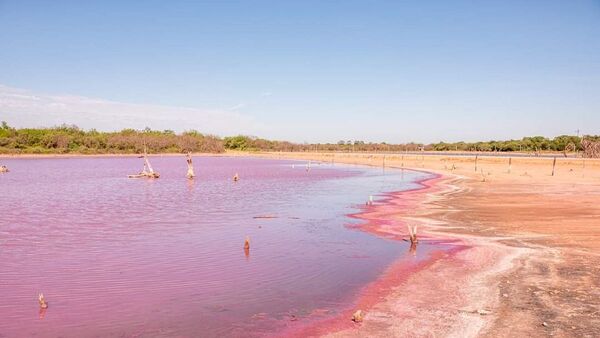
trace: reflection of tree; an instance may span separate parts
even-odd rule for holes
[[[409,249],[409,253],[413,255],[414,256],[416,256],[417,247],[417,243],[415,242],[411,242],[410,248]]]

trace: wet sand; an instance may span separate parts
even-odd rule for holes
[[[443,176],[426,183],[426,189],[395,194],[390,202],[395,208],[374,206],[365,219],[387,219],[393,222],[366,222],[363,229],[380,236],[396,236],[399,240],[407,237],[406,223],[419,224],[419,235],[425,240],[459,241],[464,248],[444,257],[439,257],[412,271],[408,278],[391,278],[403,264],[401,260],[358,296],[356,307],[366,312],[364,322],[357,324],[351,322],[347,312],[335,320],[320,323],[305,331],[303,335],[326,335],[331,337],[374,336],[446,336],[457,337],[480,336],[498,337],[531,336],[600,337],[600,208],[600,161],[558,158],[553,172],[553,158],[513,158],[509,167],[509,158],[478,157],[476,171],[474,157],[386,155],[385,167],[409,168],[439,173]],[[303,153],[262,153],[257,156],[320,160],[318,161],[383,166],[383,155]]]

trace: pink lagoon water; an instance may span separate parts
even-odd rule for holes
[[[152,164],[162,174],[159,180],[127,179],[126,175],[140,171],[141,159],[131,158],[8,159],[2,160],[12,171],[0,177],[0,337],[204,337],[276,335],[278,331],[335,314],[351,306],[361,288],[376,279],[393,261],[406,254],[407,244],[384,239],[346,227],[356,221],[346,215],[360,211],[369,195],[414,188],[415,182],[428,174],[314,163],[308,172],[304,162],[218,157],[195,157],[196,181],[185,180],[186,165],[184,157],[153,157]],[[36,295],[41,290],[45,295],[50,308],[40,313]],[[245,235],[251,237],[251,250],[247,256],[243,249]],[[236,183],[230,179],[237,171],[242,179]]]

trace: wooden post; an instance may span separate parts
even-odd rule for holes
[[[402,162],[401,163],[401,167],[404,168],[404,155],[401,156]]]
[[[554,176],[555,172],[556,158],[557,157],[554,157],[553,162],[552,172],[552,176]]]
[[[476,154],[475,159],[475,172],[477,172],[477,166],[478,158],[478,154]]]
[[[508,172],[510,175],[511,171],[512,161],[512,157],[509,157],[509,161]]]
[[[385,167],[385,163],[386,157],[384,153],[383,158],[383,167]]]

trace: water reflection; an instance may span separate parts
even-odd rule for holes
[[[415,257],[416,257],[417,253],[417,243],[413,242],[411,242],[409,249],[409,254],[410,254]]]
[[[194,189],[195,183],[195,179],[187,179],[186,182],[187,188],[189,192],[192,192]]]

